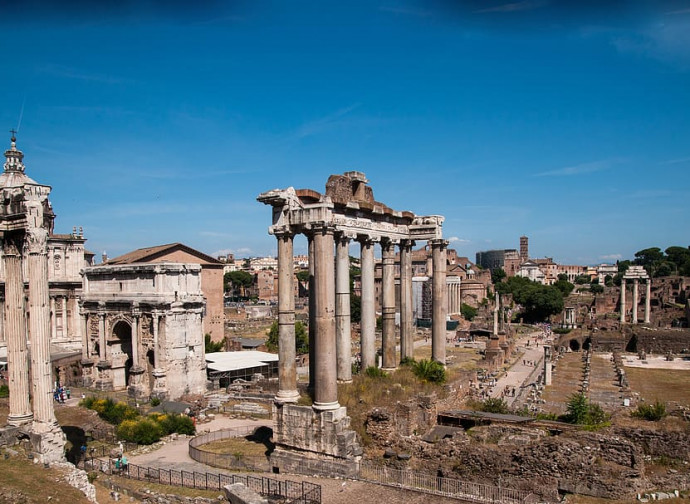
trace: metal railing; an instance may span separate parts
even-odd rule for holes
[[[322,494],[320,485],[307,482],[297,482],[289,480],[279,480],[271,478],[258,476],[214,473],[204,473],[161,469],[129,464],[123,469],[118,469],[110,459],[91,458],[84,461],[84,469],[88,471],[98,471],[111,475],[117,475],[131,479],[164,485],[218,491],[222,490],[225,486],[237,483],[241,483],[261,495],[280,499],[299,504],[320,504]]]
[[[224,469],[256,471],[261,471],[265,472],[271,470],[270,462],[267,456],[251,456],[235,454],[219,453],[210,452],[201,448],[204,445],[221,440],[242,437],[255,433],[260,426],[245,426],[232,429],[226,429],[215,431],[195,437],[189,441],[189,456],[196,461],[208,465]]]

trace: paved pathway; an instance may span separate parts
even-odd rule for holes
[[[519,355],[513,365],[503,374],[497,378],[496,385],[490,390],[490,396],[496,398],[503,397],[508,405],[512,406],[518,399],[520,388],[531,383],[530,377],[539,367],[543,366],[543,359],[544,351],[542,342],[536,344],[536,338],[542,334],[541,332],[534,332],[520,338],[516,343],[516,353]],[[517,391],[514,398],[511,393],[503,396],[504,390],[512,390],[513,387]],[[527,341],[531,343],[527,347]]]

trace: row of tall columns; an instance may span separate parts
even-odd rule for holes
[[[461,284],[458,280],[447,283],[448,309],[448,313],[460,313],[462,304],[461,291]]]
[[[338,408],[337,383],[351,381],[351,352],[349,262],[349,238],[341,233],[336,236],[333,227],[323,225],[314,228],[308,236],[309,250],[309,337],[310,357],[309,361],[310,391],[313,395],[315,409],[326,410]],[[279,390],[275,400],[279,402],[296,402],[298,397],[295,355],[293,259],[293,234],[287,230],[275,233],[278,243],[278,271],[279,283],[278,310],[279,342]],[[375,274],[374,239],[361,238],[361,358],[362,370],[376,365],[375,338],[376,323],[374,278]],[[382,242],[383,284],[383,300],[382,368],[389,369],[396,368],[395,305],[395,243],[385,238]],[[446,320],[445,271],[445,241],[435,239],[432,243],[434,271],[433,315],[436,322],[432,329],[432,359],[445,364],[445,324]],[[411,239],[400,243],[401,257],[401,358],[414,357],[413,333]]]
[[[638,278],[633,278],[633,294],[632,317],[632,324],[638,324],[638,305],[639,301],[638,284]],[[650,323],[651,301],[651,279],[646,279],[646,285],[645,302],[644,323]],[[625,323],[626,319],[625,315],[626,309],[626,280],[624,277],[621,281],[620,312],[620,322]]]

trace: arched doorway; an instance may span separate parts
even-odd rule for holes
[[[126,388],[129,382],[129,372],[132,366],[132,329],[130,324],[123,320],[119,320],[113,327],[112,333],[113,337],[111,342],[109,342],[111,359],[112,359],[113,381],[113,388],[116,390]]]
[[[577,352],[575,351],[580,351],[580,344],[578,340],[576,339],[571,339],[569,343],[569,346],[572,351]]]

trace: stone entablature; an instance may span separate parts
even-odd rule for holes
[[[82,299],[82,313],[84,328],[82,351],[82,363],[84,367],[84,385],[104,390],[121,390],[127,388],[131,395],[143,398],[154,397],[176,399],[187,393],[196,394],[204,392],[206,384],[203,326],[204,297],[201,291],[201,266],[197,264],[165,263],[139,264],[94,266],[84,270],[84,291]]]

